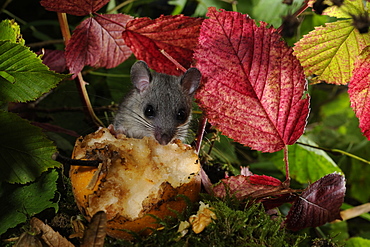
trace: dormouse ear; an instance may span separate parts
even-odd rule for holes
[[[188,93],[190,95],[194,94],[198,87],[200,83],[201,79],[201,75],[200,71],[196,68],[189,68],[182,77],[181,81],[181,85],[184,91]]]
[[[135,63],[131,68],[130,75],[131,73],[131,81],[136,88],[142,93],[148,87],[151,80],[152,80],[152,76],[148,66],[145,62],[140,60]]]

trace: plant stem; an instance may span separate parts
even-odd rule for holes
[[[205,130],[205,128],[207,124],[207,118],[204,116],[203,116],[199,125],[197,134],[196,139],[196,144],[195,149],[198,154],[199,154],[200,149],[201,145]]]
[[[19,17],[17,16],[5,9],[4,9],[1,11],[5,14],[9,15],[10,17],[15,19],[15,20],[23,25],[27,25],[27,22]],[[29,28],[34,32],[38,32],[36,28],[34,26],[30,25]]]
[[[231,4],[232,6],[232,10],[235,12],[237,12],[237,1],[233,1]]]
[[[284,157],[285,167],[286,179],[283,183],[283,184],[285,188],[289,188],[290,184],[290,176],[289,167],[288,150],[288,146],[286,145],[283,150],[284,150]]]
[[[56,39],[58,40],[50,40],[38,42],[27,44],[27,46],[32,48],[39,47],[43,47],[48,45],[57,44],[63,44],[64,42],[64,40],[60,39]]]
[[[88,115],[91,119],[94,124],[98,127],[104,126],[104,125],[97,116],[96,116],[91,104],[86,88],[86,82],[84,81],[81,73],[78,73],[77,77],[75,79],[76,85],[81,97],[81,98],[84,108]],[[58,22],[59,20],[61,30],[64,40],[66,47],[71,37],[71,36],[68,24],[66,13],[57,13],[58,17]]]
[[[296,18],[300,15],[308,8],[308,4],[309,0],[305,0],[300,9],[298,9],[295,13],[291,14],[293,15],[291,16]],[[281,33],[283,28],[283,25],[281,25],[277,30],[278,33]]]
[[[96,115],[92,107],[86,88],[86,82],[84,81],[81,73],[78,73],[77,77],[75,79],[77,86],[77,87],[82,98],[83,103],[84,105],[84,109],[86,110],[92,121],[97,127],[104,127],[104,125],[101,121]]]
[[[130,78],[130,75],[126,74],[113,74],[101,72],[91,71],[90,70],[89,74],[101,76],[108,77],[123,78]]]
[[[136,1],[137,0],[128,0],[124,2],[116,6],[116,7],[112,9],[107,11],[107,14],[114,12],[123,7],[126,5],[127,5]]]
[[[348,156],[349,157],[356,159],[367,164],[370,164],[370,161],[364,159],[355,155],[342,150],[337,149],[333,149],[320,147],[314,146],[307,144],[299,142],[297,142],[297,144],[310,147],[313,148],[321,150],[335,154],[335,153]]]
[[[317,233],[319,238],[327,239],[327,237],[323,231],[322,231],[320,227],[316,227],[315,230]]]
[[[187,70],[169,54],[164,50],[163,49],[159,51],[168,59],[179,69],[183,72],[185,73]]]
[[[1,5],[0,13],[4,11],[7,6],[8,5],[13,1],[11,0],[6,0],[2,6]]]
[[[66,46],[69,41],[71,37],[71,36],[68,24],[66,13],[60,13],[58,12],[57,14],[62,34],[65,44]]]

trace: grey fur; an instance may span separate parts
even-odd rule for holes
[[[127,137],[140,138],[147,136],[153,136],[160,144],[165,145],[174,139],[181,139],[183,142],[187,135],[189,123],[191,119],[191,110],[193,96],[200,83],[201,77],[199,70],[195,68],[191,68],[183,75],[178,77],[165,74],[158,73],[154,71],[150,71],[147,65],[144,61],[138,61],[131,67],[131,81],[134,87],[120,105],[115,117],[113,125],[117,133],[124,133]],[[144,114],[145,111],[150,114]],[[154,113],[152,117],[150,113]]]

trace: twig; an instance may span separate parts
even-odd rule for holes
[[[39,42],[38,42],[27,44],[27,46],[32,48],[39,47],[43,47],[47,45],[60,44],[61,44],[65,41],[61,39],[56,39],[58,40],[50,40]]]
[[[86,88],[86,82],[84,81],[81,73],[78,73],[77,77],[75,79],[76,85],[80,94],[82,102],[87,113],[90,117],[93,123],[98,127],[104,126],[100,119],[96,116],[91,104]],[[58,20],[60,24],[61,31],[64,39],[65,45],[67,45],[71,37],[66,14],[64,13],[57,13],[58,15]]]
[[[370,212],[370,203],[366,203],[355,207],[350,208],[340,212],[343,222],[344,221],[354,218],[366,213]],[[333,222],[337,222],[341,220],[337,220]]]
[[[293,12],[292,17],[296,17],[295,18],[302,14],[308,7],[308,4],[309,0],[305,0],[300,9],[298,9],[294,14]],[[281,33],[283,29],[283,25],[281,25],[277,30],[277,32],[280,34]]]
[[[84,160],[72,159],[59,154],[58,152],[57,152],[52,155],[52,159],[59,162],[63,164],[67,164],[75,166],[85,166],[94,167],[98,167],[100,162],[102,161],[96,160]]]

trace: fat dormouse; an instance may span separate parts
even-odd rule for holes
[[[195,68],[188,69],[183,75],[179,77],[150,71],[148,65],[143,61],[138,61],[131,67],[131,81],[134,87],[128,94],[120,104],[113,123],[116,133],[122,133],[129,137],[136,138],[141,138],[145,136],[153,136],[160,144],[165,145],[175,139],[181,139],[183,142],[187,135],[189,122],[191,118],[192,102],[193,96],[199,85],[201,78],[201,74],[199,70]]]

